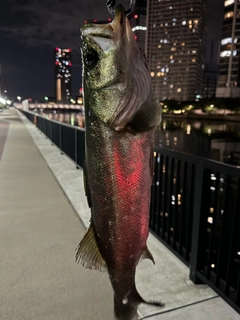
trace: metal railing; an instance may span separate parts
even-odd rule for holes
[[[75,161],[77,168],[83,168],[84,159],[85,155],[85,130],[81,128],[52,120],[50,120],[40,115],[34,113],[21,110],[21,111],[29,120],[35,124],[37,128],[45,134],[61,151],[61,153],[68,155],[71,159]]]
[[[195,283],[206,283],[230,304],[240,314],[240,168],[202,158],[176,152],[161,148],[154,151],[155,164],[150,214],[150,228],[155,235],[190,268],[190,279]]]
[[[206,283],[231,305],[240,314],[240,176],[240,168],[210,160],[161,148],[154,149],[154,173],[151,196],[150,221],[150,230],[162,242],[190,268],[190,279],[195,283]],[[84,130],[77,127],[57,122],[29,112],[22,111],[28,119],[32,122],[63,152],[76,162],[77,167],[83,167],[85,149],[84,144]]]

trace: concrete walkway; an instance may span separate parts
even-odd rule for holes
[[[75,165],[68,157],[61,155],[58,149],[23,116],[19,116],[17,111],[10,109],[0,114],[0,136],[8,137],[0,140],[0,150],[2,154],[0,162],[0,320],[113,320],[113,294],[107,274],[88,270],[75,263],[75,248],[82,237],[89,220],[89,212],[84,194],[82,183],[82,170],[75,170]],[[175,319],[203,320],[207,319],[218,320],[238,320],[240,316],[213,291],[205,285],[195,286],[188,278],[188,268],[184,265],[159,242],[152,236],[149,236],[149,247],[156,261],[156,266],[152,265],[150,261],[144,261],[139,265],[136,278],[137,287],[145,299],[166,300],[166,307],[162,309],[141,305],[140,310],[143,319],[160,320]]]

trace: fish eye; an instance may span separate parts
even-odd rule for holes
[[[94,68],[99,60],[99,58],[98,53],[94,50],[92,50],[86,54],[84,58],[85,64],[91,68]]]

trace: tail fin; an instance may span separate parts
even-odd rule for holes
[[[131,292],[125,296],[122,300],[117,298],[118,297],[114,296],[114,310],[116,318],[116,319],[121,320],[133,320],[138,319],[137,316],[137,311],[138,305],[142,303],[155,306],[158,307],[164,307],[165,303],[161,301],[147,301],[142,298],[134,285],[134,286]]]
[[[136,288],[135,286],[135,297],[136,295],[139,302],[140,303],[151,305],[158,307],[163,307],[165,306],[165,302],[163,301],[157,301],[151,300],[147,301],[141,297]]]

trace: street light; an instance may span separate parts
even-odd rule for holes
[[[44,97],[45,101],[48,101],[49,98],[46,96]]]
[[[17,100],[20,102],[22,98],[21,96],[17,96]]]

